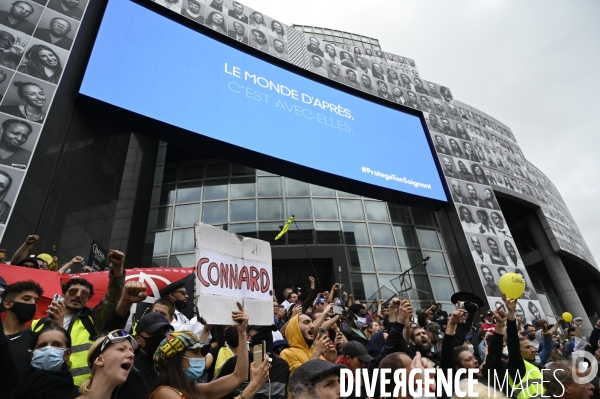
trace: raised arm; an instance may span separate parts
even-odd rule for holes
[[[502,306],[500,306],[494,311],[492,311],[496,320],[495,332],[491,339],[487,348],[487,354],[484,359],[484,362],[481,367],[483,375],[488,375],[488,371],[494,372],[499,376],[503,376],[506,370],[506,365],[502,360],[503,340],[506,329],[507,314],[502,310]]]
[[[306,313],[306,311],[313,303],[315,299],[317,294],[315,288],[315,280],[313,276],[309,277],[310,284],[310,288],[308,296],[303,302],[302,300],[302,313]]]
[[[17,250],[13,255],[11,259],[11,265],[15,265],[25,258],[29,256],[31,250],[39,240],[39,236],[35,235],[29,235],[21,246]]]
[[[443,340],[441,354],[441,368],[444,372],[449,369],[453,369],[454,341],[454,336],[456,332],[457,326],[464,318],[467,312],[466,310],[460,308],[460,303],[457,304],[457,309],[450,315]]]
[[[508,371],[511,376],[515,378],[517,371],[522,379],[525,374],[526,370],[525,364],[520,352],[520,348],[519,337],[517,329],[515,310],[516,310],[517,300],[509,300],[504,293],[502,297],[508,311],[507,318],[507,345],[509,354]]]
[[[203,397],[209,397],[220,398],[232,392],[248,379],[248,370],[249,364],[248,351],[244,350],[238,351],[236,365],[233,373],[207,383],[196,384],[196,387]],[[238,303],[239,310],[232,312],[233,320],[237,323],[238,339],[238,348],[246,348],[246,332],[248,324],[248,317],[245,313],[242,305]]]
[[[332,287],[327,298],[326,299],[328,303],[333,303],[333,301],[335,297],[335,292],[339,290],[340,289],[340,285],[339,283],[335,283]]]
[[[108,257],[112,269],[109,273],[109,282],[106,295],[94,309],[92,315],[94,320],[94,324],[98,332],[103,325],[110,311],[118,302],[123,292],[125,279],[124,266],[125,254],[117,250],[109,250]]]

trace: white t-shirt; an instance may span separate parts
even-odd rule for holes
[[[66,330],[68,330],[71,322],[74,316],[74,314],[70,314],[68,315],[64,315],[63,324],[63,328]]]

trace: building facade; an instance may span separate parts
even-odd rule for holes
[[[532,323],[543,316],[551,320],[564,311],[587,316],[584,327],[588,330],[600,309],[600,271],[558,190],[549,179],[525,158],[510,127],[484,112],[455,99],[449,87],[422,78],[415,60],[383,50],[378,39],[338,30],[301,25],[289,25],[235,1],[206,3],[189,0],[150,2],[145,7],[203,34],[233,46],[247,45],[249,53],[273,63],[288,63],[314,73],[314,79],[327,79],[350,90],[422,112],[451,198],[446,206],[433,210],[413,204],[386,202],[298,179],[287,169],[239,161],[233,153],[228,157],[210,147],[189,147],[161,132],[162,126],[148,121],[135,130],[120,122],[121,114],[83,99],[79,90],[107,5],[116,0],[68,2],[51,0],[46,4],[25,1],[30,14],[15,25],[0,27],[6,49],[0,63],[2,71],[0,114],[3,129],[24,129],[25,143],[16,146],[1,139],[0,146],[14,150],[14,156],[1,159],[0,173],[5,185],[1,214],[2,246],[12,254],[29,233],[41,235],[36,251],[56,254],[62,262],[90,252],[92,245],[126,250],[129,266],[194,266],[193,224],[200,221],[243,235],[268,240],[273,248],[275,289],[305,285],[308,275],[315,275],[323,291],[339,280],[360,300],[386,299],[403,290],[397,277],[429,256],[426,267],[418,266],[407,275],[411,289],[405,293],[424,307],[437,300],[450,308],[450,296],[457,291],[470,291],[487,298],[491,307],[499,300],[498,279],[506,272],[521,273],[528,286],[521,303],[523,316]],[[297,219],[283,240],[273,239],[291,214]],[[42,54],[53,54],[57,62],[42,66]],[[11,12],[13,4],[2,0],[0,11]]]

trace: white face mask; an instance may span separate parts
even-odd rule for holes
[[[508,349],[507,347],[504,347],[502,351],[502,354],[506,357],[508,357],[509,354]]]
[[[468,347],[469,352],[472,354],[474,354],[474,346],[471,344],[469,344]]]
[[[355,324],[357,328],[361,328],[365,326],[366,324],[366,317],[359,317],[357,316],[355,320]]]

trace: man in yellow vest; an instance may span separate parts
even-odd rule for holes
[[[508,311],[507,318],[507,345],[509,353],[508,371],[509,375],[509,384],[517,399],[526,399],[543,396],[544,390],[542,382],[542,375],[540,369],[531,362],[524,359],[522,355],[519,336],[517,330],[515,310],[516,312],[517,300],[507,299],[503,293],[503,299]],[[535,349],[531,349],[531,353],[535,358]]]
[[[93,342],[93,338],[100,333],[105,320],[111,309],[116,305],[120,298],[124,288],[125,274],[123,269],[125,254],[117,250],[111,250],[108,254],[111,270],[109,274],[109,283],[106,295],[95,308],[91,309],[85,306],[94,293],[93,285],[87,280],[80,278],[72,278],[63,287],[64,304],[66,308],[62,325],[70,334],[72,342],[72,353],[70,359],[70,369],[76,386],[80,386],[90,375],[91,371],[88,367],[87,358],[88,352]],[[36,319],[32,324],[32,329],[38,323]],[[59,320],[54,324],[60,324]]]

